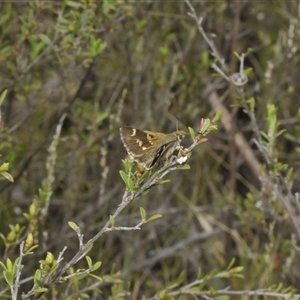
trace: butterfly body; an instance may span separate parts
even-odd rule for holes
[[[135,161],[143,166],[148,170],[152,168],[157,162],[167,161],[172,154],[175,150],[180,148],[180,143],[185,135],[185,131],[178,131],[168,134],[157,132],[142,130],[133,127],[129,127],[125,126],[125,127],[120,128],[120,133],[122,141],[129,155],[132,156]]]

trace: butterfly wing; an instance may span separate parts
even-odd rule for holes
[[[156,149],[155,150],[154,157],[149,167],[149,169],[151,168],[158,162],[159,162],[163,157],[166,161],[170,155],[174,152],[174,148],[173,146],[175,142],[175,141],[171,141],[168,143],[163,144],[160,148]]]
[[[134,160],[143,166],[147,169],[151,169],[160,158],[166,151],[169,147],[169,144],[173,144],[175,141],[170,141],[165,143],[164,139],[166,136],[164,133],[148,131],[145,131],[130,127],[122,127],[120,130],[121,139],[128,153],[132,156]]]

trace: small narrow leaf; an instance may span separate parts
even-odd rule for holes
[[[276,139],[278,137],[285,132],[287,131],[284,129],[283,129],[281,130],[276,134]]]
[[[244,267],[242,266],[238,266],[233,268],[228,272],[233,273],[239,273],[243,271],[244,269]]]
[[[254,97],[252,97],[248,99],[247,102],[249,105],[251,113],[252,112],[254,112],[255,106],[255,101]]]
[[[168,179],[167,180],[163,180],[159,182],[160,186],[162,184],[170,183],[172,181]]]
[[[4,90],[1,95],[0,98],[0,107],[3,102],[6,96],[7,92],[7,90]]]
[[[76,232],[80,231],[79,230],[79,226],[75,223],[71,221],[68,222],[69,227],[70,227]]]
[[[207,276],[205,276],[199,286],[198,287],[200,292],[203,288],[204,288],[210,278]]]
[[[113,228],[115,225],[115,221],[114,217],[110,215],[110,219],[109,217],[111,225]]]
[[[225,271],[221,272],[215,275],[214,277],[217,278],[230,278],[230,273],[228,271]]]
[[[14,280],[13,275],[11,272],[5,272],[4,270],[3,275],[6,281],[9,285],[12,285],[13,283],[13,278]]]
[[[240,60],[241,60],[241,58],[238,52],[235,51],[233,52],[236,57]]]
[[[91,267],[92,269],[92,259],[88,256],[84,257],[86,258],[87,263],[90,269]]]
[[[191,169],[191,166],[189,164],[185,164],[181,166],[179,166],[180,170],[187,170]]]
[[[142,207],[140,207],[140,209],[141,219],[144,220],[146,219],[146,212],[144,208]]]
[[[227,268],[226,269],[227,271],[231,269],[235,261],[235,258],[233,258],[230,262]]]
[[[134,183],[132,179],[131,178],[127,178],[127,182],[128,186],[127,184],[127,189],[130,191],[134,191]]]
[[[94,271],[98,269],[99,269],[102,264],[102,262],[96,262],[92,267],[92,271]]]
[[[2,270],[7,271],[7,269],[5,265],[0,261],[0,266],[4,269]]]
[[[155,220],[156,219],[160,218],[163,216],[160,214],[156,214],[150,217],[150,218],[146,220],[147,223]]]
[[[201,129],[200,128],[200,133],[205,133],[208,128],[211,124],[210,119],[204,119],[204,123]]]
[[[128,184],[128,178],[126,173],[122,170],[120,170],[119,173],[127,188]]]
[[[176,287],[178,286],[184,281],[185,277],[185,273],[186,272],[182,271],[172,286],[172,287]]]
[[[43,43],[47,45],[51,45],[52,43],[52,42],[49,37],[44,34],[40,34],[39,36]]]
[[[5,172],[9,170],[9,163],[3,163],[0,167],[0,172]]]
[[[282,283],[277,284],[279,285],[272,291],[278,293],[282,290],[282,285],[283,287]]]
[[[218,130],[218,127],[215,125],[210,125],[209,128],[209,132]]]
[[[195,140],[195,132],[193,128],[189,127],[188,128],[189,132],[193,140]]]
[[[46,288],[37,288],[33,290],[34,295],[35,294],[44,293],[48,291],[48,289]]]
[[[41,284],[42,272],[40,269],[37,269],[34,276],[34,283],[35,285],[39,285]]]
[[[93,244],[91,244],[86,250],[85,252],[87,253],[93,248]],[[88,241],[87,245],[89,243]]]
[[[291,179],[293,172],[293,168],[290,168],[287,173],[286,176],[287,180],[291,180]]]
[[[90,277],[92,277],[100,282],[103,282],[103,279],[100,277],[93,274],[89,274]]]
[[[12,261],[8,258],[7,257],[6,263],[7,269],[8,271],[12,271],[13,269],[13,265]]]
[[[14,182],[14,179],[13,178],[9,173],[5,172],[1,172],[0,174],[4,177],[11,182]]]
[[[261,131],[260,130],[260,134],[264,137],[266,141],[269,141],[269,137],[265,132]]]

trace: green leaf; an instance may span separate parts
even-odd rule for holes
[[[12,272],[5,272],[4,270],[3,275],[6,281],[9,285],[12,285],[13,283],[14,277]]]
[[[235,261],[235,258],[233,258],[226,269],[227,271],[231,269]]]
[[[92,274],[89,274],[90,277],[92,277],[100,282],[101,282],[105,281],[100,277],[96,275]]]
[[[122,170],[120,170],[119,173],[127,188],[128,184],[128,178],[126,173]]]
[[[126,159],[122,159],[123,169],[124,167],[125,174],[127,174],[131,173],[131,171],[134,165],[134,161],[132,160]]]
[[[230,278],[230,273],[227,271],[223,271],[221,272],[220,272],[213,277],[217,278]]]
[[[193,128],[189,127],[188,128],[189,132],[193,140],[195,140],[195,132]]]
[[[52,42],[48,36],[44,34],[39,34],[39,36],[43,43],[47,45],[52,45]]]
[[[79,232],[79,226],[75,223],[71,221],[68,222],[69,227],[73,229],[75,232]]]
[[[235,51],[233,52],[236,57],[240,60],[241,60],[241,57],[239,53]]]
[[[293,173],[293,168],[290,168],[287,172],[286,177],[288,181],[291,180]]]
[[[147,20],[145,19],[141,19],[143,20],[137,21],[136,25],[136,29],[139,31],[143,29],[147,24]]]
[[[80,3],[73,1],[67,1],[65,2],[67,6],[69,6],[73,8],[76,8],[77,9],[82,7],[83,5]]]
[[[210,125],[209,128],[209,132],[218,130],[218,127],[214,125]]]
[[[187,170],[191,169],[191,166],[189,164],[185,164],[181,166],[179,166],[180,170]]]
[[[178,276],[176,280],[172,286],[171,286],[172,288],[177,287],[184,281],[185,277],[185,271],[182,271],[179,276]]]
[[[293,293],[297,292],[296,291],[295,289],[290,286],[286,288],[281,291],[282,294]]]
[[[39,287],[41,288],[37,288],[33,290],[34,295],[35,294],[44,293],[48,291],[48,290],[49,289],[45,288]]]
[[[161,46],[159,49],[160,55],[164,57],[167,57],[169,55],[169,51],[168,47],[164,46]]]
[[[266,132],[260,131],[260,133],[268,143],[269,140],[269,136],[265,133]]]
[[[8,271],[7,267],[0,261],[0,265],[3,269],[4,271]]]
[[[245,69],[244,68],[243,72],[248,78],[251,73],[252,75],[253,70],[254,69],[250,67]]]
[[[85,252],[87,253],[93,248],[93,244],[92,244],[89,246],[88,247]],[[89,243],[88,241],[87,245]]]
[[[236,278],[245,279],[245,276],[242,274],[236,273],[238,274],[233,274],[232,277]]]
[[[207,51],[203,51],[201,57],[201,62],[205,65],[207,65],[209,61],[209,52]]]
[[[172,181],[169,179],[165,180],[163,180],[159,182],[159,185],[164,184],[170,183]]]
[[[203,289],[207,283],[210,278],[209,276],[205,276],[199,286],[199,291],[203,290]]]
[[[278,293],[281,291],[283,284],[281,283],[279,283],[277,287],[273,290],[273,292]]]
[[[3,102],[7,94],[7,90],[4,90],[1,95],[0,98],[0,107]]]
[[[12,262],[8,257],[6,261],[7,271],[9,272],[13,271],[13,263]]]
[[[255,101],[254,97],[249,98],[246,102],[248,103],[251,113],[252,112],[254,112],[255,108]]]
[[[88,256],[85,257],[85,258],[90,269],[91,267],[92,269],[92,261],[90,257]]]
[[[96,124],[100,125],[103,121],[109,117],[111,113],[109,112],[111,111],[106,111],[101,113],[97,116],[96,120]]]
[[[39,269],[37,269],[34,276],[34,284],[36,285],[40,285],[42,280],[42,271]]]
[[[276,139],[278,137],[285,132],[286,132],[286,129],[284,129],[280,130],[276,135]]]
[[[103,51],[106,47],[106,43],[104,43],[100,40],[102,39],[97,39],[92,36],[91,38],[90,47],[90,52],[92,57],[94,57],[103,52]]]
[[[112,227],[116,226],[115,225],[115,221],[114,217],[110,215],[110,218],[109,219]]]
[[[144,208],[142,207],[140,207],[140,209],[141,219],[144,220],[146,219],[146,212]]]
[[[9,163],[3,163],[0,167],[0,172],[5,172],[9,170]]]
[[[147,223],[155,220],[162,217],[162,215],[160,214],[156,214],[150,217],[150,218],[146,220]]]
[[[287,140],[294,142],[298,141],[297,140],[295,136],[289,133],[285,133],[284,136]]]
[[[96,262],[92,267],[92,271],[94,271],[100,268],[102,264],[102,262],[98,261],[100,262]]]
[[[36,245],[33,245],[35,246],[30,247],[26,252],[24,255],[24,256],[27,255],[34,253],[32,251],[40,246]]]
[[[134,183],[132,179],[131,178],[127,178],[127,184],[128,182],[127,189],[130,191],[134,191]]]
[[[47,265],[51,265],[53,264],[55,260],[55,257],[49,250],[46,255],[45,262]]]
[[[111,11],[116,9],[116,3],[115,1],[105,0],[103,2],[102,8],[103,12],[103,13],[107,14]]]
[[[204,123],[201,129],[200,128],[200,133],[205,133],[210,125],[211,125],[210,119],[204,119]]]
[[[5,172],[1,172],[0,174],[5,178],[11,182],[14,182],[14,179],[13,178],[9,173]]]

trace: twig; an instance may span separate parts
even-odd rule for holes
[[[18,290],[20,286],[20,279],[22,266],[22,262],[24,255],[24,247],[25,243],[23,240],[20,245],[20,254],[19,259],[17,265],[16,274],[16,278],[14,284],[12,285],[11,286],[12,300],[17,300],[18,298]]]

